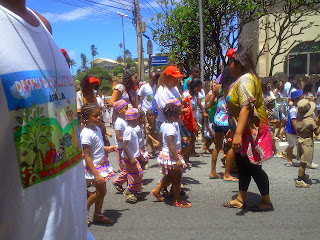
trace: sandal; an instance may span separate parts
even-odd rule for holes
[[[229,202],[231,201],[227,202],[225,202],[223,203],[223,207],[230,208],[244,209],[246,206],[246,204],[238,199],[236,199],[238,202],[242,204],[241,206],[233,205]]]
[[[264,209],[263,209],[257,205],[254,205],[248,208],[249,211],[254,212],[266,212],[273,211],[274,209],[272,203],[269,204],[265,203],[265,204],[269,206],[268,208]]]
[[[191,203],[189,203],[185,201],[179,201],[181,202],[175,201],[174,204],[175,207],[186,208],[190,208],[192,206]]]
[[[118,192],[119,193],[123,193],[124,192],[124,188],[121,186],[113,182],[114,187],[115,187]]]
[[[137,201],[137,197],[132,193],[126,189],[125,189],[123,193],[126,197],[126,200],[132,203],[136,203]]]
[[[94,213],[93,220],[94,223],[107,224],[109,224],[113,223],[113,220],[107,217],[102,214],[100,214]],[[95,219],[95,217],[98,217],[98,219]]]
[[[151,193],[159,202],[163,202],[164,200],[161,196],[160,194],[156,194],[154,189],[153,191],[152,189]]]
[[[161,190],[163,196],[166,197],[170,194],[169,193],[166,187]]]

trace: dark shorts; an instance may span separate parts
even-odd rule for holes
[[[230,126],[214,126],[214,131],[217,132],[223,132],[225,134],[231,129],[233,128]]]

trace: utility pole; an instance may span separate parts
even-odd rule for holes
[[[122,24],[123,40],[123,46],[124,62],[124,67],[126,70],[126,53],[125,42],[124,27],[124,23],[123,18],[129,16],[124,14],[125,13],[117,12],[117,14],[119,14],[121,16],[122,20]]]
[[[137,37],[138,55],[138,77],[140,81],[143,81],[144,79],[144,70],[143,55],[142,50],[143,52],[142,45],[142,31],[141,26],[140,11],[139,4],[138,0],[134,0],[134,8],[136,27]]]
[[[204,47],[203,30],[203,17],[202,4],[202,0],[198,0],[199,4],[199,16],[200,38],[200,62],[201,76],[201,80],[203,84],[204,82]]]

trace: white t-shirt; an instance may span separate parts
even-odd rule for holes
[[[141,109],[145,112],[149,109],[152,108],[152,102],[154,98],[155,92],[155,86],[153,87],[151,87],[149,83],[145,83],[147,84],[142,85],[138,92],[138,95],[141,97],[142,101],[141,105]]]
[[[142,128],[138,125],[134,128],[137,134],[139,143],[139,147],[140,151],[142,149],[144,149],[144,132]]]
[[[283,97],[290,97],[289,92],[291,87],[291,83],[289,82],[287,82],[284,84]]]
[[[140,156],[139,146],[139,142],[136,130],[138,129],[134,128],[133,128],[129,126],[128,126],[125,130],[123,134],[123,140],[126,141],[127,141],[127,146],[129,151],[133,158],[136,158]],[[123,151],[121,156],[124,158],[128,158],[127,154]]]
[[[0,60],[0,109],[1,117],[0,140],[0,151],[3,155],[0,159],[0,204],[1,208],[0,221],[1,225],[0,232],[1,239],[86,239],[87,235],[86,206],[86,189],[83,165],[81,159],[81,149],[77,148],[76,128],[77,124],[76,98],[74,82],[68,66],[63,55],[50,34],[38,18],[32,11],[28,10],[41,24],[34,28],[23,19],[0,5]],[[25,42],[26,47],[18,34],[17,30]],[[43,76],[38,66],[39,65],[45,76]],[[34,58],[29,54],[28,47]],[[13,22],[14,28],[8,18]]]
[[[181,96],[177,87],[170,88],[170,89],[166,87],[160,86],[157,91],[155,97],[155,99],[157,107],[158,114],[157,119],[157,121],[161,122],[165,122],[165,118],[163,113],[163,109],[165,106],[168,100],[171,99],[176,98],[181,101]]]
[[[89,145],[90,147],[90,155],[94,164],[95,165],[99,164],[101,160],[101,159],[105,157],[104,144],[102,134],[100,128],[98,127],[94,130],[90,128],[85,127],[81,132],[80,134],[81,142],[82,145]],[[85,160],[83,160],[83,161],[86,166]]]
[[[180,151],[181,149],[181,138],[179,126],[177,122],[172,123],[168,123],[164,122],[165,123],[162,123],[160,128],[160,132],[162,136],[162,140],[163,144],[162,151],[166,153],[170,154],[170,150],[169,149],[167,140],[167,136],[174,136],[174,145],[177,151]]]
[[[115,122],[114,124],[114,128],[115,132],[117,130],[121,131],[121,136],[123,136],[123,134],[128,125],[126,121],[123,119],[119,117],[118,117]],[[123,143],[118,141],[116,137],[116,133],[115,136],[115,144],[118,149],[122,149],[123,147]]]
[[[103,110],[104,106],[104,103],[100,96],[98,96],[96,97],[97,101],[97,103]]]

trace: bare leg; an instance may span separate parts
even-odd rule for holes
[[[308,164],[300,162],[300,165],[298,173],[298,177],[302,178],[305,177],[305,173],[306,165]]]
[[[217,158],[219,153],[222,148],[222,145],[224,137],[224,133],[222,132],[216,132],[215,137],[215,147],[212,152],[211,161],[211,165],[210,178],[222,177],[216,172],[216,166]]]
[[[234,177],[231,176],[230,173],[233,161],[234,161],[235,154],[235,150],[234,152],[233,148],[230,148],[227,154],[226,161],[225,172],[223,178],[224,181],[238,181],[238,179]]]
[[[87,200],[87,208],[88,212],[91,206],[91,205],[95,203],[95,213],[100,214],[101,214],[102,207],[103,203],[104,196],[106,195],[106,184],[104,183],[102,184],[95,184],[96,190],[96,192],[90,195],[90,196]]]

